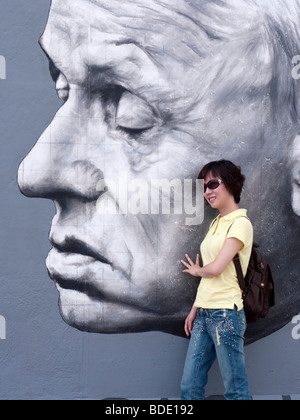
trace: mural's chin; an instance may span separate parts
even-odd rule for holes
[[[56,285],[59,295],[59,307],[60,313],[64,321],[72,327],[85,332],[105,334],[121,334],[142,332],[155,331],[160,331],[180,336],[184,336],[183,325],[183,314],[178,314],[162,316],[161,314],[157,314],[148,310],[128,305],[122,302],[111,302],[93,298],[82,292],[76,290],[66,289],[57,284]]]

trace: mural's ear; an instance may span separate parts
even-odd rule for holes
[[[300,6],[299,0],[291,0],[287,1],[277,0],[265,0],[259,3],[261,14],[264,18],[265,27],[268,34],[270,46],[272,46],[274,56],[273,59],[273,76],[272,99],[278,115],[283,116],[282,109],[286,109],[290,113],[285,118],[292,118],[292,120],[297,126],[295,133],[300,132],[300,28],[299,24]],[[287,103],[288,109],[286,107]]]
[[[295,213],[299,216],[300,216],[300,135],[298,135],[295,139],[292,146],[291,155],[292,169],[291,167],[292,181],[292,206]]]
[[[292,69],[291,73],[293,85],[293,114],[295,121],[299,126],[298,132],[299,131],[300,133],[300,55],[294,55],[292,58]],[[299,41],[299,53],[300,51],[300,39]]]
[[[294,117],[294,121],[299,134],[295,138],[292,144],[290,153],[291,165],[291,172],[292,192],[291,201],[292,207],[296,215],[300,216],[300,55],[295,55],[292,60],[292,64],[293,66],[292,70],[293,88],[293,95],[294,99],[293,102],[292,117]],[[300,52],[300,45],[299,50]]]

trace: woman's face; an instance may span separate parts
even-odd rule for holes
[[[205,178],[204,183],[207,187],[205,193],[204,191],[204,196],[207,202],[213,209],[217,209],[220,211],[226,207],[227,207],[230,202],[233,202],[234,199],[231,193],[227,189],[220,176],[214,176],[210,174]],[[217,182],[210,182],[215,181]]]

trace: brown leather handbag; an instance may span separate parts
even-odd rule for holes
[[[233,261],[234,262],[243,298],[246,317],[248,323],[254,322],[261,318],[265,318],[269,311],[269,309],[275,305],[275,295],[274,282],[270,266],[266,262],[264,258],[257,249],[260,246],[254,243],[246,276],[244,278],[238,253],[235,257]]]

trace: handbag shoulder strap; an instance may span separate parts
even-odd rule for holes
[[[239,284],[240,287],[243,292],[246,290],[246,285],[243,273],[239,256],[237,253],[233,260],[235,267]],[[236,219],[235,219],[228,229],[227,236],[229,232]],[[246,216],[242,216],[238,218],[244,217],[248,219],[248,220],[250,219]]]
[[[246,285],[242,269],[239,256],[237,253],[233,260],[235,267],[239,283],[239,285],[242,291],[245,291],[246,287]]]

